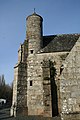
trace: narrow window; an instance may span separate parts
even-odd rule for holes
[[[33,54],[33,50],[30,50],[30,53]]]
[[[60,74],[61,74],[64,68],[64,66],[63,64],[60,68]]]
[[[30,82],[30,86],[32,86],[32,79]]]

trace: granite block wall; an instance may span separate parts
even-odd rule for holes
[[[80,111],[80,38],[79,38],[75,45],[67,57],[63,64],[64,66],[64,68],[62,72],[60,84],[60,88],[61,104],[61,112],[64,119],[65,120],[66,120],[66,116],[65,118],[64,115],[68,115],[73,114],[77,115],[77,112],[79,115]],[[77,118],[75,119],[80,119],[80,116],[79,118],[75,117]]]

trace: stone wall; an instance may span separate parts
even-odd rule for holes
[[[66,120],[66,117],[64,117],[65,115],[74,116],[72,117],[73,119],[75,114],[76,116],[79,112],[80,114],[80,38],[79,38],[75,45],[67,57],[64,63],[63,62],[64,68],[62,72],[60,84],[60,88],[61,102],[61,112],[64,119],[65,120]]]
[[[42,28],[42,21],[43,21],[42,17],[38,15],[36,13],[32,14],[32,15],[27,17],[27,26],[26,37],[28,41],[28,54],[35,53],[36,53],[40,50],[42,45],[43,45],[42,42],[42,35],[43,37]]]
[[[51,87],[50,74],[50,68],[49,61],[46,60],[45,62],[43,59],[42,66],[43,80],[43,96],[44,110],[44,115],[48,116],[52,116],[52,106],[51,99],[52,101],[51,96]]]
[[[17,102],[17,87],[18,75],[18,64],[16,64],[14,68],[14,74],[13,87],[13,91],[12,104],[10,114],[12,116],[16,116],[16,109],[17,108],[14,108],[14,105],[16,107]],[[14,109],[15,109],[15,112],[14,110]]]
[[[56,52],[58,53],[54,52],[56,53],[49,53],[37,54],[37,61],[41,62],[42,61],[44,62],[45,60],[46,65],[43,65],[47,68],[43,68],[42,75],[43,73],[43,83],[45,80],[45,76],[47,77],[47,81],[45,81],[49,83],[46,85],[47,92],[45,91],[46,92],[42,95],[46,94],[44,95],[48,95],[45,97],[47,98],[43,97],[46,98],[42,101],[46,101],[48,103],[49,103],[47,111],[48,111],[47,115],[44,111],[44,117],[45,116],[56,116],[61,113],[59,112],[61,111],[60,108],[61,107],[60,104],[60,73],[61,75],[60,71],[62,64],[68,54],[68,52]],[[52,70],[55,69],[55,74],[56,74],[55,76],[51,76],[51,72],[50,74],[51,70],[52,69]],[[50,60],[51,61],[53,65],[50,69],[50,62],[49,64]],[[45,111],[47,107],[45,106],[45,102],[44,103],[44,110]],[[52,87],[52,94],[51,92],[51,86]],[[45,90],[44,88],[44,84],[43,86],[43,90]],[[52,95],[53,93],[52,98],[51,97],[51,93]],[[49,101],[50,100],[52,101]]]
[[[11,110],[11,117],[12,115],[15,116],[20,114],[23,115],[27,115],[27,110],[28,112],[27,107],[27,67],[26,63],[23,63],[21,62],[15,66],[14,71],[15,71],[14,74],[13,89],[13,98]]]
[[[60,94],[60,76],[61,72],[60,72],[62,64],[68,54],[68,52],[43,53],[34,54],[34,53],[27,56],[27,49],[25,53],[26,44],[25,44],[23,45],[22,46],[22,57],[19,53],[19,57],[21,58],[22,62],[18,61],[20,62],[15,66],[14,84],[13,91],[13,106],[15,102],[16,108],[16,114],[29,115],[40,115],[49,117],[56,116],[59,114],[60,114]],[[55,69],[56,75],[51,77],[51,70],[53,71],[54,67]],[[51,61],[53,65],[51,69],[50,63]],[[27,63],[24,62],[27,61]]]
[[[17,88],[17,107],[16,105],[17,109],[17,114],[27,115],[27,67],[26,63],[21,63],[23,62],[19,63],[18,68],[18,75]]]
[[[62,52],[60,53],[48,53],[36,54],[32,54],[28,56],[27,63],[28,67],[27,68],[27,99],[28,111],[28,115],[39,115],[48,116],[52,116],[52,106],[51,89],[51,83],[50,70],[49,61],[53,61],[51,62],[53,63],[56,70],[56,74],[54,83],[52,84],[54,84],[56,88],[53,88],[57,90],[54,92],[58,92],[54,95],[56,96],[57,94],[57,98],[56,100],[55,98],[56,102],[52,102],[54,103],[54,106],[57,101],[58,112],[59,114],[60,112],[60,96],[59,89],[60,91],[59,86],[60,86],[59,84],[60,68],[68,53],[66,52]],[[44,60],[46,64],[45,66],[44,64]],[[53,111],[55,111],[54,109]],[[54,113],[53,114],[54,116]]]
[[[42,76],[42,69],[40,65],[40,63],[41,62],[37,61],[37,56],[36,55],[32,55],[32,54],[28,56],[27,65],[28,65],[27,70],[27,76],[28,74],[27,79],[27,99],[28,111],[28,115],[42,115],[43,113],[43,106],[44,108],[43,103],[43,89],[42,85],[43,87]]]
[[[26,39],[22,45],[21,43],[18,51],[18,64],[21,62],[25,63],[24,62],[26,63],[28,54],[28,41]]]

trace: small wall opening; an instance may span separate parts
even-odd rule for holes
[[[61,65],[60,70],[60,76],[64,68],[64,65]]]
[[[30,53],[33,54],[33,50],[30,50]]]
[[[30,84],[31,87],[33,84],[31,79]]]

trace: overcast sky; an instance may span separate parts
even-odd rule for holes
[[[36,13],[42,16],[43,18],[43,34],[46,35],[62,34],[67,33],[65,34],[76,33],[80,33],[80,0],[0,0],[0,75],[4,74],[6,82],[10,84],[13,81],[14,77],[14,67],[17,62],[18,59],[17,52],[20,44],[21,42],[22,44],[26,37],[26,17],[31,14],[33,13],[34,8],[36,9]]]

